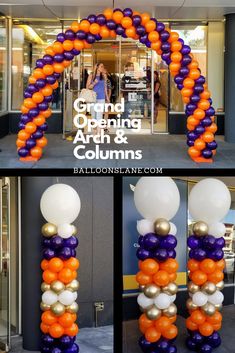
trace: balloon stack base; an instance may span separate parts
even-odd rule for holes
[[[41,158],[31,157],[33,156],[28,156],[26,157],[20,157],[19,161],[20,160],[22,162],[36,162]]]
[[[203,157],[196,157],[191,159],[193,160],[193,161],[197,163],[213,163],[213,159],[211,158],[208,159]]]

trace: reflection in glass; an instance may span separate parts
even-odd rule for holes
[[[6,87],[7,63],[7,43],[6,24],[6,20],[1,18],[0,23],[0,111],[6,111],[6,96],[7,92]]]

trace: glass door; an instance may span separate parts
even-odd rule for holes
[[[2,178],[0,181],[0,246],[0,350],[9,351],[10,347],[10,283],[10,255],[9,257],[10,242],[10,186],[7,178]]]

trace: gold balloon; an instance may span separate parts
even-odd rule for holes
[[[154,226],[155,232],[157,235],[164,236],[168,235],[170,230],[170,224],[167,220],[163,218],[160,218],[155,221]]]
[[[144,291],[145,287],[145,285],[139,285],[139,289],[142,293]]]
[[[194,310],[198,309],[198,306],[195,304],[193,302],[191,298],[188,298],[186,302],[186,306],[188,310]]]
[[[73,313],[77,313],[79,309],[79,307],[77,303],[75,302],[74,302],[70,305],[65,307],[66,311],[66,312]]]
[[[73,225],[72,224],[73,228],[73,231],[72,235],[75,236],[78,232],[77,227]]]
[[[66,285],[66,289],[74,291],[77,291],[78,290],[80,285],[79,283],[80,282],[75,279],[70,282],[70,283]]]
[[[51,307],[51,310],[53,313],[54,314],[57,316],[58,316],[62,315],[65,311],[65,306],[59,302],[54,303]]]
[[[162,287],[162,292],[166,293],[164,294],[172,295],[176,294],[178,290],[178,285],[176,283],[172,282],[171,282],[166,286]]]
[[[201,286],[201,290],[207,294],[210,295],[214,293],[215,293],[216,289],[217,289],[215,284],[212,282],[207,282]]]
[[[169,307],[163,310],[162,311],[163,315],[167,316],[168,317],[172,317],[176,315],[177,313],[177,308],[175,304],[173,302]]]
[[[56,293],[58,294],[59,293],[65,289],[65,285],[60,281],[56,280],[52,282],[51,285],[51,290],[52,290]]]
[[[152,298],[159,294],[160,294],[160,289],[157,285],[153,284],[148,284],[150,285],[146,285],[143,291],[144,293],[148,298]]]
[[[212,304],[208,302],[203,306],[201,307],[203,311],[204,311],[206,315],[211,316],[215,313],[216,310],[215,305]]]
[[[221,281],[216,284],[216,288],[219,290],[222,290],[224,287],[224,281]]]
[[[43,225],[41,229],[42,234],[46,237],[51,237],[56,234],[57,234],[57,229],[56,225],[55,225],[51,223],[47,223]]]
[[[187,287],[188,287],[188,291],[193,294],[200,290],[200,287],[191,281],[189,281]]]
[[[215,309],[219,311],[221,311],[223,306],[222,304],[217,304],[213,306],[215,307]]]
[[[208,234],[209,230],[208,226],[205,222],[199,221],[197,222],[193,225],[193,232],[195,235],[201,237],[199,236],[204,236]]]
[[[148,319],[153,320],[157,320],[161,315],[161,310],[159,310],[155,305],[153,306],[145,312],[146,315]]]
[[[45,283],[47,282],[42,282],[41,287],[41,291],[44,292],[48,290],[50,290],[50,284]]]
[[[46,304],[43,302],[41,302],[40,305],[41,310],[44,311],[50,310],[51,306]]]

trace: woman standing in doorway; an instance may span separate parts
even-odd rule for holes
[[[89,75],[87,80],[86,87],[88,89],[92,89],[96,94],[96,102],[94,103],[98,103],[104,106],[105,102],[109,102],[109,98],[107,92],[107,82],[105,73],[105,69],[103,63],[97,63],[94,67],[94,68],[93,72]],[[104,107],[102,112],[96,112],[93,107],[91,112],[92,116],[92,118],[97,120],[101,120],[103,117]],[[101,130],[102,129],[98,128],[97,127],[96,134],[100,136]]]
[[[158,109],[160,101],[160,91],[161,83],[159,77],[159,75],[157,71],[154,71],[154,124],[156,124],[157,123]]]

